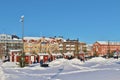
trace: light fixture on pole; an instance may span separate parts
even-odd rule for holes
[[[25,15],[21,16],[22,28],[22,39],[23,41],[24,33],[24,16]]]

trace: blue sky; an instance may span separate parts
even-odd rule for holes
[[[120,41],[120,0],[0,0],[0,33],[15,34],[21,37],[22,33],[22,24],[18,21],[20,20],[20,16],[24,15],[25,16],[24,27],[25,36],[44,36],[48,37],[53,36],[62,36],[66,39],[68,38],[73,39],[77,39],[78,37],[80,41],[89,43],[93,43],[98,40],[111,40]]]

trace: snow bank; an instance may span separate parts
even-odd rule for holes
[[[49,63],[50,66],[55,66],[66,63],[77,64],[82,64],[84,63],[79,60],[80,59],[75,58],[70,60],[66,59],[57,59]]]
[[[49,66],[58,66],[64,63],[65,62],[67,62],[67,59],[57,59],[49,63]]]
[[[107,59],[100,57],[96,57],[94,58],[93,58],[86,62],[103,62]]]
[[[5,80],[5,76],[3,71],[1,67],[0,68],[0,80]]]
[[[37,70],[42,70],[47,69],[43,67],[42,66],[41,68],[39,63],[36,64],[31,64],[28,66],[24,67],[24,69]]]
[[[120,62],[120,59],[109,58],[107,59],[100,57],[96,57],[94,58],[93,58],[87,61],[87,62],[94,63],[92,62],[97,63],[104,65],[112,65]]]
[[[1,59],[0,61],[0,80],[5,80],[5,75],[1,66],[2,66],[3,63]]]
[[[75,58],[71,60],[70,59],[70,63],[75,64],[84,64],[84,62],[81,62],[79,59]]]
[[[40,64],[31,64],[30,66],[22,68],[5,68],[8,67],[13,67],[17,66],[16,63],[8,62],[2,64],[2,68],[0,65],[0,80],[75,80],[107,80],[119,80],[120,76],[119,77],[120,71],[120,67],[119,69],[120,64],[120,62],[119,64],[120,59],[115,59],[111,58],[109,59],[105,59],[101,57],[96,57],[84,62],[82,62],[78,59],[75,59],[77,58],[71,60],[63,59],[57,59],[49,63],[50,67],[46,68],[40,67]],[[106,65],[106,63],[108,64],[110,65]],[[37,70],[37,69],[41,69],[41,70]],[[45,70],[42,70],[43,68]],[[116,63],[117,61],[117,65]],[[104,74],[104,78],[103,76]],[[113,76],[110,76],[111,75]]]
[[[2,67],[7,67],[5,68],[9,67],[8,68],[16,67],[20,66],[16,63],[14,62],[6,62],[2,64]]]
[[[69,60],[67,59],[58,59],[54,61],[50,62],[49,66],[50,64],[50,67],[60,67],[61,69],[65,69],[65,71],[67,71],[79,69],[83,69],[84,68],[79,65],[84,64],[84,62],[82,62],[78,59],[77,58]]]
[[[2,60],[0,60],[0,67],[2,64]]]

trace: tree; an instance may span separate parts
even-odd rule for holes
[[[25,58],[25,54],[23,53],[20,55],[19,62],[20,67],[25,67],[26,65]]]
[[[93,56],[95,57],[98,57],[99,56],[95,51]]]

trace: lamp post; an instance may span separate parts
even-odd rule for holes
[[[22,41],[23,43],[22,48],[22,52],[20,60],[20,67],[25,67],[25,60],[24,47],[24,16],[25,15],[21,16],[22,29]]]
[[[24,16],[21,16],[21,22],[22,22],[22,41],[24,37]],[[23,51],[24,51],[24,48],[23,48]],[[24,46],[23,46],[24,47]]]

